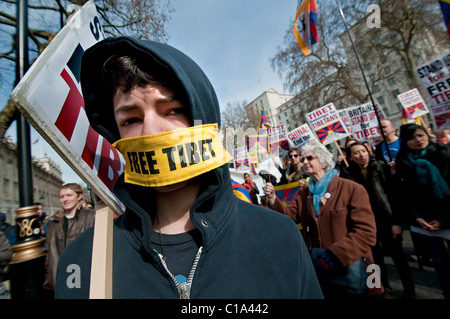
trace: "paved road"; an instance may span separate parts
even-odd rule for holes
[[[444,299],[440,286],[437,280],[435,272],[433,267],[424,266],[423,270],[419,269],[418,263],[411,259],[409,263],[413,273],[413,278],[416,285],[416,299]],[[385,261],[388,268],[389,276],[389,282],[395,293],[400,299],[403,289],[401,282],[396,269],[390,257],[385,257]],[[415,254],[414,249],[409,231],[404,231],[403,236],[403,245],[406,255]]]

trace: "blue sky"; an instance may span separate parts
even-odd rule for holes
[[[196,61],[209,78],[216,91],[221,107],[224,108],[228,102],[245,101],[250,102],[264,91],[272,88],[281,93],[289,93],[283,91],[282,81],[272,69],[269,59],[275,55],[278,46],[282,45],[286,30],[293,24],[297,0],[291,0],[280,1],[268,0],[173,0],[174,12],[168,25],[169,44],[179,49]],[[47,155],[60,165],[63,171],[63,182],[78,182],[84,185],[82,181],[41,137],[38,143],[32,145],[32,155],[38,158]],[[6,134],[15,139],[17,126],[13,125]],[[32,127],[31,142],[35,141],[39,136]],[[6,102],[1,97],[2,106]]]
[[[196,61],[205,72],[215,88],[221,107],[225,107],[227,103],[237,101],[241,102],[245,100],[250,102],[265,90],[272,88],[283,94],[282,82],[271,67],[269,59],[274,56],[277,50],[277,46],[282,45],[285,32],[293,22],[297,1],[293,0],[276,1],[272,0],[174,0],[175,11],[168,29],[170,36],[169,43],[184,52]]]

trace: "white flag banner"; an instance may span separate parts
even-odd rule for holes
[[[11,93],[11,98],[29,122],[75,172],[93,189],[100,198],[118,214],[124,212],[124,206],[112,193],[113,185],[124,169],[124,160],[121,154],[114,148],[101,136],[90,127],[84,108],[84,103],[80,86],[80,65],[83,52],[98,41],[104,38],[103,30],[98,17],[94,1],[90,0],[71,17],[67,24],[57,35],[41,54]]]

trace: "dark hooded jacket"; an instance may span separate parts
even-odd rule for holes
[[[234,195],[227,164],[198,177],[203,187],[190,211],[191,221],[200,232],[203,248],[193,280],[190,298],[322,298],[322,294],[305,244],[296,226],[288,217],[240,200]],[[92,127],[112,143],[120,138],[113,116],[111,99],[102,94],[101,67],[106,58],[113,53],[125,53],[145,62],[150,70],[167,73],[179,81],[191,112],[192,122],[200,120],[204,123],[220,123],[220,109],[214,90],[204,73],[190,58],[170,46],[150,41],[122,37],[107,39],[93,46],[84,53],[81,66],[81,81],[86,111]],[[154,190],[125,183],[122,175],[115,184],[114,192],[126,207],[126,212],[114,220],[113,277],[113,298],[179,298],[176,285],[165,270],[150,241],[151,225],[151,214],[143,209],[153,200]],[[88,298],[90,277],[93,233],[92,229],[87,231],[68,247],[64,251],[60,258],[57,283],[56,298]],[[73,279],[75,275],[68,266],[78,264],[81,273],[79,285],[67,285],[68,279]]]

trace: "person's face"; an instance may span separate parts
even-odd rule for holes
[[[251,177],[247,174],[245,174],[244,177],[245,182],[249,182],[250,178]]]
[[[369,163],[369,154],[365,146],[363,145],[356,145],[351,148],[351,159],[359,166],[363,166]]]
[[[411,150],[415,152],[419,152],[426,148],[429,144],[429,138],[427,134],[422,130],[421,129],[417,129],[414,133],[411,139],[409,139],[406,143],[406,144]]]
[[[291,162],[294,166],[298,166],[300,162],[300,158],[301,158],[299,154],[295,151],[294,151],[289,154],[289,158],[290,164]]]
[[[177,97],[175,92],[165,86],[153,84],[148,84],[143,87],[135,86],[127,92],[123,92],[123,88],[119,88],[113,97],[113,109],[116,122],[121,138],[137,137],[156,134],[190,127],[190,121],[188,115],[188,109]],[[189,183],[189,180],[175,184],[156,188],[160,192],[170,192],[181,188]]]
[[[143,87],[135,86],[127,92],[123,92],[123,88],[119,88],[113,98],[113,106],[114,114],[121,138],[125,138],[136,137],[155,134],[190,127],[190,121],[187,112],[187,108],[181,101],[177,99],[175,92],[168,88],[161,85],[152,84],[148,84]]]
[[[381,121],[381,128],[385,136],[390,136],[394,134],[395,134],[395,126],[389,121]]]
[[[67,211],[74,209],[79,203],[82,197],[82,194],[78,194],[73,190],[68,188],[64,188],[59,191],[59,199],[62,206],[64,210],[69,210]]]
[[[310,175],[309,176],[313,175],[317,175],[321,176],[324,172],[324,169],[318,160],[316,155],[312,152],[308,150],[302,157],[303,168],[306,174]]]
[[[40,217],[43,213],[43,209],[42,205],[37,205],[37,211]]]

